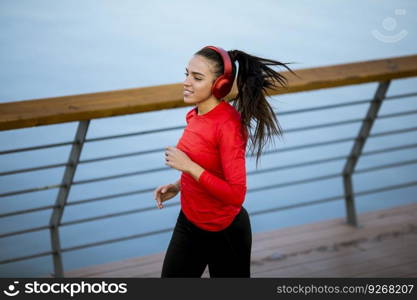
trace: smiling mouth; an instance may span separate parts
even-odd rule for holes
[[[194,93],[187,90],[184,90],[183,93],[184,96],[188,96],[193,94]]]

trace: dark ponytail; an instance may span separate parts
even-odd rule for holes
[[[296,75],[286,64],[278,61],[263,58],[251,55],[239,50],[232,50],[228,52],[233,64],[233,79],[236,75],[236,67],[234,62],[237,61],[239,65],[237,80],[238,93],[232,103],[241,116],[241,121],[247,130],[251,144],[251,152],[253,156],[256,148],[256,167],[261,154],[262,150],[268,141],[273,141],[273,135],[283,136],[283,131],[272,108],[268,102],[265,96],[270,96],[267,91],[268,88],[276,89],[287,86],[287,78],[267,66],[280,66],[284,67],[292,73]],[[219,54],[210,48],[204,48],[194,54],[203,56],[215,62],[215,79],[223,73],[223,63]],[[251,134],[252,125],[252,121],[256,123],[253,134]]]

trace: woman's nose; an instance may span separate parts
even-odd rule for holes
[[[190,84],[188,77],[187,76],[183,82],[184,86],[189,86]]]

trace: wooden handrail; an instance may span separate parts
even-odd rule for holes
[[[187,106],[183,100],[182,91],[183,87],[182,83],[172,84],[85,94],[4,103],[0,103],[0,130],[5,130],[60,123],[106,117]],[[288,72],[281,73],[288,78],[288,88],[283,88],[277,91],[269,91],[270,95],[289,93],[365,83],[417,76],[417,55],[405,56],[320,67],[295,70],[299,78]],[[237,93],[235,85],[227,99],[233,99]]]

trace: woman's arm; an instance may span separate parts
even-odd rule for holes
[[[205,169],[201,167],[201,166],[194,162],[192,162],[191,166],[188,172],[196,181],[199,181],[199,179],[203,171],[205,171]]]
[[[181,189],[181,184],[180,186],[181,179],[177,180],[174,184],[177,188],[179,192]]]

